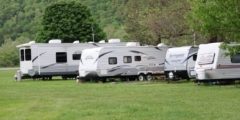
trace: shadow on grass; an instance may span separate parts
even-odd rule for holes
[[[217,82],[209,82],[199,83],[198,86],[207,86],[205,87],[212,86],[227,87],[228,86],[237,86],[235,87],[240,88],[240,81],[238,80],[231,82],[227,81],[223,82],[225,81]]]
[[[194,81],[192,80],[176,80],[174,81],[168,81],[170,82],[166,81],[164,82],[167,82],[169,84],[179,84],[190,83]]]
[[[59,78],[60,79],[57,78],[55,79],[48,80],[38,79],[23,79],[19,82],[35,82],[39,81],[40,83],[40,81],[44,82],[55,81],[71,81],[69,80],[74,81],[76,81],[76,79],[66,79],[66,80]]]

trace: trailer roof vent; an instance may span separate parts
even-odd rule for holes
[[[108,43],[120,43],[122,41],[119,39],[110,39],[109,38]]]
[[[159,47],[166,46],[168,45],[163,44],[165,43],[161,43],[157,45]]]
[[[48,43],[61,43],[61,40],[59,39],[52,39],[51,41],[50,39]]]
[[[35,44],[35,41],[30,41],[29,44]]]
[[[139,42],[129,42],[125,45],[128,46],[140,46]]]
[[[77,40],[72,43],[79,43],[79,41]]]
[[[105,43],[105,40],[101,40],[101,41],[98,42],[100,43]]]

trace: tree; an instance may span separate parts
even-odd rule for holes
[[[188,5],[186,0],[177,0],[179,1],[171,0],[163,0],[159,1],[153,0],[138,2],[140,1],[134,1],[134,0],[128,2],[129,7],[129,13],[128,18],[125,23],[127,29],[126,30],[129,35],[130,39],[132,37],[141,41],[147,44],[157,44],[162,42],[162,39],[166,39],[170,41],[167,41],[171,43],[176,43],[176,39],[177,40],[182,36],[192,35],[193,33],[190,29],[188,25],[184,15],[189,9],[189,5]]]
[[[20,37],[18,38],[14,41],[11,39],[6,39],[0,48],[0,66],[7,67],[11,67],[19,65],[19,49],[15,47],[17,46],[17,45],[29,42],[31,40],[28,38],[24,37]],[[12,49],[9,49],[10,48]]]
[[[191,6],[191,10],[188,15],[188,19],[191,26],[195,31],[199,31],[201,33],[207,36],[209,36],[209,42],[213,42],[222,41],[226,43],[221,46],[223,49],[227,49],[231,51],[226,55],[231,55],[231,56],[239,52],[240,48],[240,47],[232,46],[228,46],[227,44],[231,42],[239,42],[240,38],[239,30],[240,26],[240,1],[238,0],[191,0],[190,2]]]
[[[64,42],[72,42],[76,40],[80,40],[81,42],[85,42],[92,41],[93,37],[92,34],[94,31],[94,39],[95,41],[99,41],[103,39],[106,39],[106,35],[93,18],[88,7],[78,2],[70,1],[72,2],[61,1],[63,2],[59,2],[53,3],[46,7],[43,17],[42,22],[41,29],[38,33],[36,40],[38,42],[48,42],[48,40],[53,39],[60,39]]]

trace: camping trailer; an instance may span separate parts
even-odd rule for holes
[[[185,79],[190,80],[190,79],[195,77],[195,73],[194,68],[197,56],[198,47],[188,46],[182,46],[184,47],[179,47],[169,48],[167,51],[165,61],[165,65],[164,69],[165,75],[168,81],[169,80],[174,80]]]
[[[239,53],[231,58],[229,57],[231,56],[225,56],[224,54],[229,51],[228,50],[224,50],[220,48],[221,42],[217,42],[219,43],[200,44],[199,46],[198,57],[195,65],[196,77],[196,81],[204,82],[213,81],[229,81],[237,79],[240,79],[240,53]],[[231,46],[235,46],[235,45],[239,46],[240,44],[228,44]]]
[[[87,48],[99,47],[108,46],[125,46],[126,44],[125,42],[97,43],[79,43],[79,41],[75,41],[74,43],[61,43],[61,40],[55,39],[57,40],[50,40],[49,43],[35,43],[35,41],[32,41],[28,43],[19,45],[17,47],[20,51],[20,68],[22,79],[32,77],[32,78],[36,78],[51,79],[53,75],[54,76],[62,76],[63,79],[66,79],[68,77],[76,77],[78,73],[78,67],[81,54],[82,50],[86,49]]]
[[[104,47],[92,48],[83,50],[79,66],[79,77],[78,79],[83,81],[88,80],[99,80],[106,81],[107,78],[119,78],[122,80],[135,80],[137,77],[141,81],[145,79],[150,80],[152,79],[152,75],[160,75],[160,74],[164,75],[164,61],[166,53],[168,48],[166,45],[152,46],[137,46],[132,43],[128,43],[124,48],[124,46]]]

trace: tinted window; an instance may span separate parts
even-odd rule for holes
[[[232,63],[240,63],[240,53],[238,53],[238,54],[232,57],[231,60]]]
[[[141,61],[141,56],[135,56],[135,61]]]
[[[20,56],[21,58],[20,57],[21,61],[24,61],[24,50],[22,50],[24,49],[20,50]]]
[[[197,57],[197,55],[193,55],[193,61],[196,61]]]
[[[72,57],[73,60],[80,60],[81,56],[81,54],[73,54]]]
[[[130,56],[124,56],[123,58],[123,62],[126,63],[131,63],[132,61],[132,57]]]
[[[110,57],[109,59],[109,63],[110,65],[117,64],[117,58],[115,57]]]
[[[31,59],[31,49],[25,49],[25,57],[26,61],[30,61]]]
[[[67,53],[65,52],[57,52],[56,55],[56,62],[59,63],[63,63],[67,62]]]

